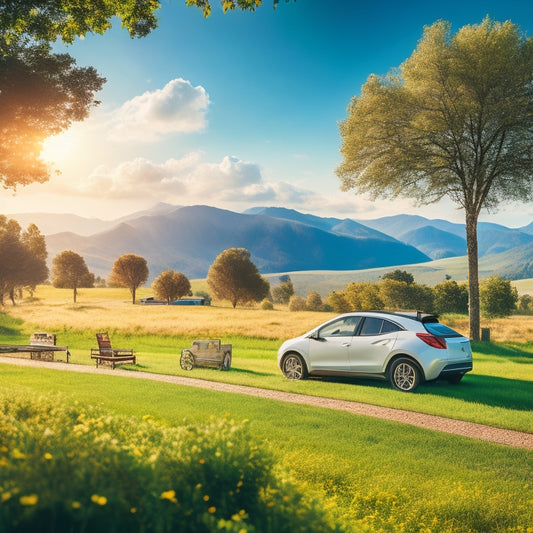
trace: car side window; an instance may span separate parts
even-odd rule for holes
[[[320,337],[342,337],[353,336],[358,325],[362,318],[358,316],[347,316],[349,317],[344,317],[329,324],[320,329],[319,333]]]
[[[361,329],[360,336],[366,336],[384,334],[400,330],[401,328],[397,325],[389,321],[380,318],[372,317],[366,317]]]

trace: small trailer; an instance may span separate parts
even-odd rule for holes
[[[221,370],[229,370],[231,365],[232,353],[232,344],[222,344],[220,339],[210,340],[195,340],[190,348],[182,349],[180,360],[180,365],[182,369],[189,371],[196,367],[206,367],[217,368]]]

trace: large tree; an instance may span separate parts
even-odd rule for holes
[[[526,38],[512,22],[499,23],[486,18],[481,24],[465,26],[452,36],[449,22],[440,21],[425,29],[423,36],[413,54],[397,69],[383,77],[371,75],[362,88],[361,95],[352,99],[346,119],[340,123],[343,161],[336,171],[342,182],[342,189],[368,193],[373,197],[410,197],[423,204],[436,202],[447,196],[465,211],[468,254],[470,333],[471,339],[479,339],[480,328],[477,223],[481,209],[495,209],[500,202],[513,200],[528,201],[533,197],[533,38]]]
[[[33,43],[27,39],[10,35],[0,34],[0,184],[7,188],[13,188],[34,182],[44,182],[50,178],[50,167],[40,158],[43,143],[47,138],[68,128],[73,121],[83,120],[88,115],[90,108],[98,103],[93,96],[102,86],[105,79],[98,76],[94,67],[77,68],[74,58],[67,54],[52,54],[47,43]]]
[[[57,255],[53,260],[53,278],[52,282],[54,287],[61,288],[68,288],[73,290],[73,300],[75,304],[77,300],[78,289],[84,287],[94,287],[94,274],[90,273],[83,257],[76,253],[70,250],[66,250]]]
[[[114,263],[109,278],[109,285],[114,286],[125,287],[129,289],[132,296],[132,303],[135,304],[137,288],[145,283],[148,278],[149,272],[146,260],[142,257],[135,254],[124,254],[117,259]]]
[[[208,272],[207,279],[208,284],[217,298],[230,301],[234,309],[238,303],[247,303],[253,301],[259,302],[268,295],[270,287],[269,282],[261,276],[256,266],[250,259],[251,255],[246,248],[229,248],[218,255]]]

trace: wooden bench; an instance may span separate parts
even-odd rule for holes
[[[132,349],[112,348],[110,339],[108,333],[97,333],[96,336],[99,348],[91,348],[91,358],[96,360],[96,368],[101,364],[108,364],[114,369],[117,365],[130,363],[132,364],[136,364],[136,357]]]

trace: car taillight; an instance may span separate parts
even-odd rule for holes
[[[430,346],[439,349],[446,349],[447,345],[445,339],[433,335],[428,333],[416,333],[416,336]]]

